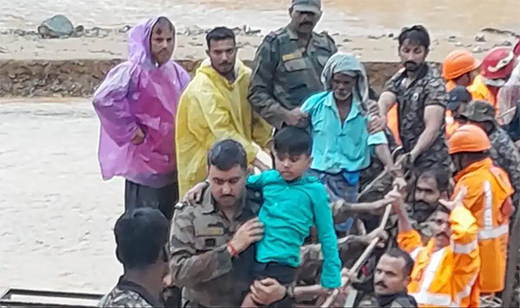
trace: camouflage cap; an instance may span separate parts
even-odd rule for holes
[[[471,121],[479,123],[487,121],[495,122],[495,108],[490,104],[484,101],[474,101],[469,104],[467,108],[462,114],[463,117]]]
[[[292,9],[299,12],[311,12],[316,14],[320,14],[321,12],[321,0],[292,0]]]

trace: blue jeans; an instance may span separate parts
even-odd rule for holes
[[[347,202],[352,203],[357,202],[358,193],[359,187],[359,181],[352,183],[345,177],[343,173],[332,174],[330,173],[309,169],[308,174],[316,177],[323,183],[332,202],[342,199]],[[336,225],[335,227],[337,231],[348,232],[351,228],[353,224],[354,219],[351,217],[345,222]]]

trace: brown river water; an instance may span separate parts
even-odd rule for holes
[[[106,183],[101,180],[97,159],[98,122],[89,102],[50,104],[54,99],[35,102],[17,102],[1,99],[0,116],[0,291],[8,287],[16,287],[105,292],[114,284],[121,270],[114,256],[113,224],[123,209],[123,183],[120,178]],[[219,24],[234,26],[246,25],[266,31],[286,24],[289,1],[215,0],[81,0],[75,1],[53,0],[0,0],[0,28],[34,29],[44,19],[54,14],[63,13],[75,23],[86,26],[115,27],[132,24],[154,15],[164,14],[181,26],[210,27]],[[318,27],[360,36],[384,34],[413,23],[423,23],[432,31],[441,35],[472,36],[485,26],[520,32],[520,0],[338,0],[324,1],[325,14]]]
[[[58,13],[66,14],[75,24],[82,24],[87,27],[97,26],[104,27],[117,27],[137,22],[154,15],[163,14],[173,19],[177,25],[208,27],[223,23],[229,26],[238,26],[245,25],[266,30],[282,26],[287,22],[287,9],[291,0],[265,0],[261,1],[241,0],[83,0],[74,1],[54,0],[0,0],[0,28],[10,28],[33,29],[44,19]],[[358,35],[376,35],[398,30],[405,25],[416,23],[424,23],[431,31],[445,35],[472,35],[484,27],[490,27],[520,31],[520,0],[515,0],[323,0],[325,14],[320,24],[320,28]]]

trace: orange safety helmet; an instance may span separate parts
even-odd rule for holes
[[[481,64],[481,62],[475,58],[473,54],[468,50],[456,50],[449,53],[446,58],[442,66],[442,74],[444,79],[448,80],[452,80],[457,78],[478,68]]]
[[[506,83],[512,72],[517,63],[517,58],[514,53],[512,49],[507,47],[496,47],[489,52],[484,58],[482,62],[481,74],[484,80],[485,84],[496,87],[502,87]]]
[[[475,125],[471,124],[465,124],[457,129],[451,136],[448,142],[448,148],[449,154],[454,154],[464,152],[481,152],[489,150],[491,146],[489,139],[486,133],[479,127]]]

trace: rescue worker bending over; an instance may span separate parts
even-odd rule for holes
[[[481,128],[472,124],[466,124],[457,129],[448,142],[448,148],[456,169],[454,178],[456,183],[454,195],[463,187],[467,188],[467,194],[463,200],[464,206],[471,211],[477,222],[479,229],[478,236],[482,265],[479,279],[482,294],[501,292],[504,288],[504,278],[505,274],[509,225],[509,219],[513,211],[511,196],[513,192],[509,179],[504,170],[494,165],[489,153],[491,145],[487,135]]]
[[[453,202],[441,201],[441,205],[432,218],[432,225],[433,237],[424,247],[422,243],[420,234],[412,228],[400,193],[392,191],[386,196],[393,198],[392,207],[399,218],[398,229],[399,227],[398,242],[400,248],[410,253],[415,262],[411,275],[411,281],[408,287],[409,294],[415,298],[419,307],[448,307],[452,306],[467,307],[472,303],[478,303],[478,289],[473,288],[478,276],[480,265],[479,249],[477,243],[478,228],[477,221],[462,203],[466,191],[462,188]],[[476,299],[470,302],[470,296]]]

